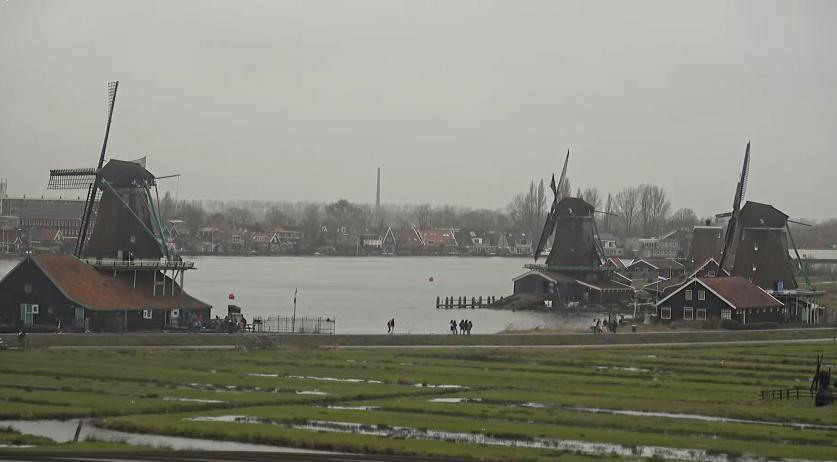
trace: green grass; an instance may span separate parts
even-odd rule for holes
[[[122,430],[376,454],[416,454],[510,460],[589,460],[614,457],[521,447],[505,447],[457,442],[313,431],[293,427],[309,421],[337,421],[388,428],[396,427],[486,435],[521,440],[546,439],[612,443],[628,447],[649,446],[698,449],[731,455],[750,454],[770,458],[837,459],[837,429],[806,429],[769,425],[770,421],[837,426],[837,407],[815,408],[810,400],[759,401],[761,389],[809,386],[815,354],[824,352],[827,364],[837,364],[837,344],[639,346],[632,348],[565,349],[533,348],[348,349],[310,348],[306,345],[275,350],[37,350],[0,353],[0,418],[100,417],[100,425]],[[615,415],[589,412],[579,408],[681,413],[754,420],[760,423],[711,422],[664,417]],[[229,422],[194,422],[191,417],[241,415],[257,418],[257,423]],[[781,337],[805,338],[825,331],[776,332]],[[431,402],[436,397],[464,397],[470,401],[459,403]],[[328,406],[374,406],[371,410],[336,409]],[[508,338],[530,339],[523,336],[494,336],[495,342]],[[619,336],[591,336],[582,338],[619,338]],[[43,449],[50,445],[40,440],[36,445]]]

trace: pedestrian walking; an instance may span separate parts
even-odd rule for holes
[[[451,319],[449,328],[450,330],[452,335],[457,335],[457,328],[456,321]]]
[[[468,320],[467,321],[467,335],[471,336],[471,332],[473,325],[472,321]]]

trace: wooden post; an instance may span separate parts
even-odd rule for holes
[[[436,298],[436,309],[439,309],[440,307],[440,298],[438,295]]]

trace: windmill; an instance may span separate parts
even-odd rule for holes
[[[719,268],[730,269],[731,276],[742,276],[765,289],[781,291],[798,287],[788,249],[793,247],[799,269],[810,287],[810,282],[789,228],[789,222],[806,226],[810,225],[790,220],[788,216],[771,205],[750,201],[742,206],[748,179],[750,155],[750,144],[748,141],[741,174],[735,193],[732,211],[716,216],[729,218],[723,243]]]
[[[546,265],[550,267],[595,268],[601,267],[605,260],[605,254],[600,241],[594,217],[595,213],[610,215],[615,214],[595,210],[594,206],[588,203],[579,197],[560,197],[565,182],[569,156],[568,151],[559,181],[557,186],[553,177],[550,187],[553,193],[553,203],[545,221],[544,227],[534,254],[536,262],[549,238],[553,236],[553,243],[552,248],[546,260]]]
[[[565,181],[569,157],[569,149],[568,151],[563,166],[559,181],[556,186],[554,173],[552,176],[550,187],[553,193],[553,201],[549,212],[545,221],[544,227],[534,253],[534,260],[536,262],[549,238],[554,233],[557,222],[557,211],[560,195]]]
[[[87,196],[74,254],[78,257],[115,258],[119,260],[173,258],[166,242],[157,207],[151,196],[151,188],[156,186],[156,177],[145,169],[145,159],[126,161],[112,159],[105,164],[107,147],[119,82],[110,82],[108,86],[107,123],[97,168],[52,169],[47,189],[87,189]]]

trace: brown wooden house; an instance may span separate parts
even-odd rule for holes
[[[156,271],[108,271],[98,270],[73,256],[67,255],[27,255],[0,282],[0,330],[15,331],[19,329],[53,331],[60,325],[63,330],[121,331],[160,330],[168,328],[190,328],[209,320],[211,306],[190,296],[172,279]]]
[[[787,318],[788,314],[784,304],[757,285],[741,277],[713,277],[709,278],[691,278],[656,304],[657,315],[660,322],[701,322],[715,320],[734,320],[743,325],[764,322],[784,322]]]

